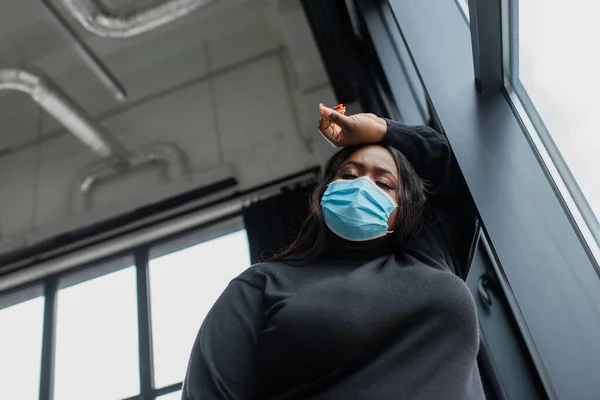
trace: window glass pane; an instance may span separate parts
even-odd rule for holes
[[[152,259],[150,263],[150,285],[152,316],[152,330],[155,377],[155,386],[158,388],[183,381],[192,346],[199,327],[211,307],[230,281],[251,265],[250,261],[246,231],[241,230],[233,233],[180,250],[176,252]]]
[[[521,96],[530,112],[535,108],[569,169],[596,216],[600,214],[600,180],[597,175],[600,168],[600,136],[597,132],[600,121],[600,72],[600,58],[595,50],[600,36],[600,25],[597,21],[597,11],[596,2],[585,0],[574,0],[568,3],[558,1],[536,0],[518,0],[518,26],[512,25],[513,34],[518,32],[518,74],[520,82],[516,84],[518,91],[522,83]],[[524,91],[533,104],[528,104]]]
[[[469,18],[469,4],[468,6],[469,1],[467,0],[455,0],[463,13],[468,20]]]
[[[174,392],[164,395],[157,397],[156,400],[181,400],[182,393],[181,389],[180,391]]]
[[[42,333],[44,306],[44,297],[37,298],[14,305],[0,310],[0,399],[37,400],[39,395],[39,384],[41,361]]]
[[[139,381],[136,276],[134,266],[123,269],[58,291],[55,375],[55,399],[60,400],[94,399],[103,400],[119,399],[137,395],[139,391]]]

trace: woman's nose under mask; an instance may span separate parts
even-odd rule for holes
[[[374,183],[370,178],[366,176],[351,180],[339,179],[330,183],[321,199],[321,205],[325,222],[331,231],[342,238],[351,241],[366,241],[381,237],[394,231],[388,231],[388,220],[394,209],[398,206],[392,197]]]

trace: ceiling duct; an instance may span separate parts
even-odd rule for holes
[[[162,175],[167,182],[180,182],[185,180],[190,177],[190,167],[184,152],[174,144],[170,143],[153,143],[145,147],[130,152],[127,162],[131,171],[142,168],[146,166],[155,166],[159,168]],[[75,191],[72,195],[73,210],[78,211],[86,210],[91,208],[93,203],[93,192],[96,186],[111,180],[117,179],[123,176],[123,171],[113,164],[100,161],[89,166],[82,173],[80,178],[76,183]]]
[[[0,67],[0,91],[17,91],[27,94],[42,108],[95,153],[104,158],[109,158],[122,163],[127,163],[128,153],[124,147],[109,135],[107,131],[63,92],[48,78],[30,69],[4,68]]]
[[[134,14],[126,16],[111,15],[95,0],[61,0],[70,13],[90,32],[105,38],[127,38],[147,32],[185,16],[214,0],[167,0],[153,7],[142,10]]]

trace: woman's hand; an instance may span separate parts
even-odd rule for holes
[[[319,127],[320,132],[333,144],[342,147],[361,144],[378,143],[382,140],[387,130],[387,124],[385,120],[373,114],[363,113],[347,116],[332,109],[320,104],[319,109],[321,116]]]

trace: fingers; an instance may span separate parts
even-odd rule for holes
[[[344,129],[351,129],[352,125],[352,120],[348,117],[330,108],[326,107],[322,104],[320,104],[319,107],[320,114],[322,115],[322,119],[327,119],[335,123]]]
[[[322,115],[319,121],[319,130],[323,131],[328,128],[331,123],[331,121],[323,116]]]

